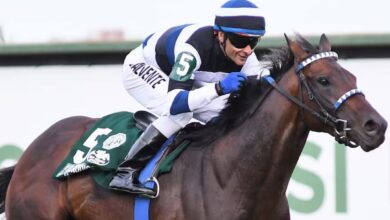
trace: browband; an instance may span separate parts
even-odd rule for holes
[[[333,57],[337,59],[338,59],[338,54],[335,52],[330,51],[328,52],[323,52],[313,55],[310,57],[304,60],[300,63],[297,66],[296,70],[297,74],[299,72],[305,67],[311,63],[320,59],[329,57]]]

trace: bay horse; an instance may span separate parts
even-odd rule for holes
[[[238,96],[230,98],[227,106],[216,121],[207,124],[202,128],[183,136],[194,141],[178,158],[171,173],[159,177],[161,189],[160,196],[152,201],[150,215],[152,220],[280,220],[290,219],[288,202],[285,194],[289,181],[310,131],[323,132],[328,133],[347,146],[355,147],[359,146],[365,151],[372,150],[383,144],[387,123],[368,102],[363,94],[356,89],[356,77],[338,64],[335,53],[330,52],[331,46],[325,35],[321,36],[319,47],[315,47],[301,36],[296,34],[296,40],[290,40],[286,35],[287,47],[274,50],[262,59],[269,62],[270,74],[276,81],[268,80],[275,88],[259,83],[259,80],[249,80]],[[97,186],[89,175],[84,172],[68,178],[64,181],[55,180],[51,177],[54,171],[83,133],[95,123],[97,119],[79,116],[64,119],[53,125],[36,139],[26,150],[15,167],[3,169],[0,184],[1,203],[5,201],[5,211],[7,220],[27,219],[49,219],[116,220],[133,218],[134,197],[132,195],[110,191]]]

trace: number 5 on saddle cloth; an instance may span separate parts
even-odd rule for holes
[[[108,115],[97,121],[95,125],[85,132],[81,138],[76,143],[64,161],[60,165],[53,174],[53,178],[61,180],[71,175],[85,170],[89,170],[95,182],[104,188],[108,188],[109,183],[114,175],[117,167],[124,159],[133,144],[141,134],[144,129],[157,118],[157,117],[146,111],[140,111],[135,113],[125,112],[119,112]],[[156,187],[156,193],[155,197],[157,197],[159,192],[159,186],[156,177],[160,173],[170,172],[174,160],[185,148],[190,141],[185,141],[178,147],[164,160],[160,160],[167,148],[174,138],[173,135],[165,142],[156,155],[152,158],[141,172],[139,176],[139,181],[149,188]]]

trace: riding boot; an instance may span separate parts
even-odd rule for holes
[[[133,145],[125,159],[125,161],[121,163],[117,169],[116,174],[109,184],[109,188],[115,190],[124,191],[136,194],[140,194],[155,195],[154,191],[146,187],[138,181],[139,172],[156,153],[167,139],[164,135],[159,132],[153,125],[149,125]]]

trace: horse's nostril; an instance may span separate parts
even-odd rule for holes
[[[364,125],[365,130],[368,135],[372,136],[376,135],[379,129],[379,125],[373,120],[368,120]]]

